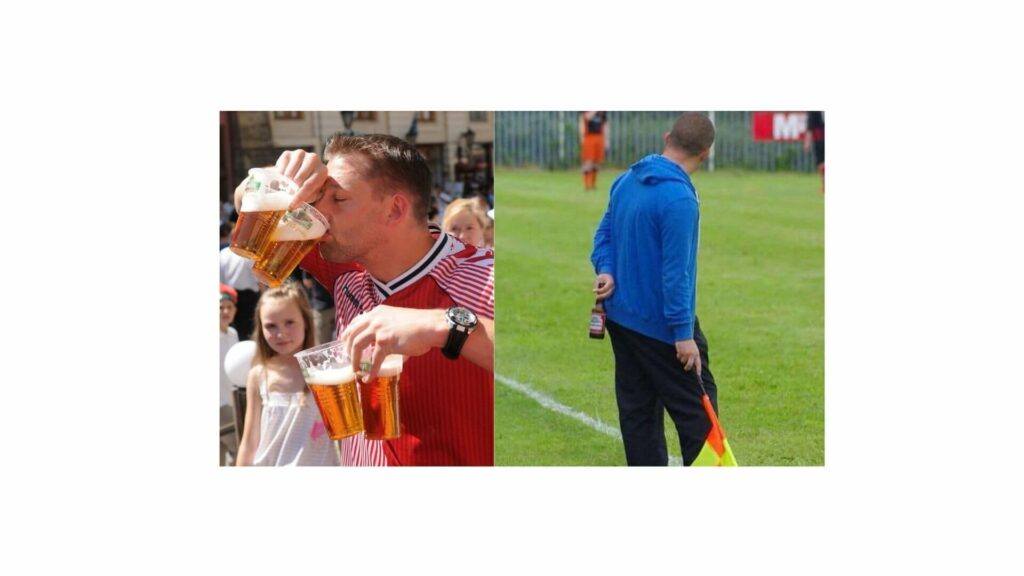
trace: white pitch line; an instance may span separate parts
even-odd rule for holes
[[[528,385],[508,377],[495,373],[495,379],[506,386],[531,398],[545,408],[552,411],[574,419],[599,432],[620,441],[623,439],[620,430],[596,419],[589,415],[559,402],[553,398],[532,388]],[[669,466],[682,466],[681,458],[669,454]]]

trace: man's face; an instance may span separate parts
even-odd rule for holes
[[[711,151],[711,147],[710,147],[706,149],[699,155],[699,162],[702,164],[707,161],[710,157]]]
[[[313,204],[328,220],[330,227],[327,240],[336,251],[337,255],[345,260],[358,262],[370,250],[379,244],[386,234],[387,214],[391,195],[377,193],[374,188],[380,181],[368,180],[363,176],[365,159],[357,155],[335,156],[327,165],[329,178],[322,189],[321,197]]]

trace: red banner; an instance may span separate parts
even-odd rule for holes
[[[753,141],[796,141],[803,139],[807,124],[807,112],[752,112],[752,119]]]

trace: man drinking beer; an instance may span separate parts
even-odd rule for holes
[[[400,378],[401,424],[400,437],[372,441],[361,435],[341,440],[343,465],[493,465],[493,252],[465,245],[427,224],[431,193],[431,174],[422,155],[411,144],[387,135],[347,136],[336,134],[325,148],[326,167],[316,155],[299,150],[282,153],[275,168],[301,186],[291,207],[308,201],[329,220],[329,231],[319,249],[314,249],[299,265],[334,292],[339,340],[348,347],[354,368],[368,362],[366,378],[375,379],[388,354],[406,355]]]

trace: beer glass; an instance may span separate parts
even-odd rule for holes
[[[376,378],[365,382],[361,379],[359,385],[365,433],[367,439],[392,439],[400,437],[399,390],[399,382],[403,366],[403,355],[389,355],[385,359]],[[369,363],[362,363],[363,372],[369,372]]]
[[[325,427],[330,438],[336,440],[357,434],[364,429],[363,420],[356,382],[356,375],[352,368],[351,363],[341,344],[337,342],[330,342],[295,354],[307,385],[310,389],[320,411]]]
[[[295,184],[272,169],[255,168],[250,170],[246,181],[237,222],[232,232],[230,247],[232,251],[244,257],[256,260],[269,242],[271,236],[297,190]]]
[[[310,205],[304,203],[298,208],[283,215],[274,230],[269,242],[260,254],[253,267],[252,272],[259,281],[272,287],[276,287],[289,277],[301,261],[317,243],[326,232],[328,228],[327,220],[322,214]]]

